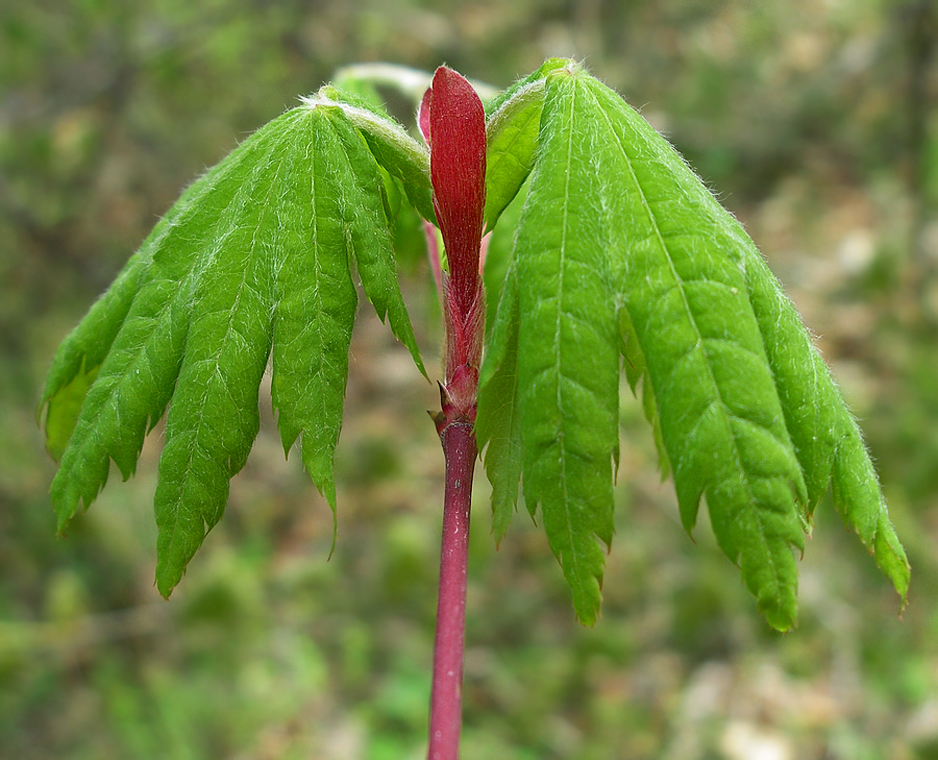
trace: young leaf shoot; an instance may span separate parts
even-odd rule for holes
[[[553,59],[484,105],[471,83],[449,68],[401,82],[429,82],[417,119],[423,143],[388,116],[353,68],[343,72],[341,89],[330,85],[265,126],[187,189],[56,353],[42,398],[47,447],[61,464],[50,490],[60,533],[102,490],[113,460],[125,479],[133,475],[145,436],[167,414],[155,499],[158,590],[168,597],[225,507],[231,478],[243,467],[259,428],[258,387],[269,363],[272,371],[272,400],[285,453],[298,444],[306,470],[334,512],[338,504],[332,459],[340,436],[358,287],[425,373],[398,282],[395,231],[404,214],[420,214],[431,233],[428,247],[441,291],[444,334],[441,410],[434,415],[446,462],[443,548],[429,757],[458,757],[469,499],[478,451],[491,484],[494,536],[502,539],[520,498],[540,524],[569,584],[577,618],[592,626],[600,611],[605,554],[613,540],[613,483],[618,460],[619,391],[623,370],[652,427],[663,471],[672,475],[684,528],[693,531],[703,501],[721,551],[735,564],[770,626],[790,630],[797,618],[797,564],[819,500],[831,485],[834,504],[905,601],[910,572],[858,428],[800,318],[749,237],[668,143],[626,102],[573,61]],[[382,68],[382,82],[393,81],[395,69]],[[484,232],[496,235],[485,257]]]

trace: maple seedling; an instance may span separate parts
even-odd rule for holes
[[[226,505],[230,480],[243,466],[259,427],[258,395],[261,378],[271,364],[273,404],[285,453],[299,442],[303,464],[334,512],[337,503],[332,461],[340,433],[358,281],[364,294],[425,373],[396,276],[395,239],[420,216],[430,231],[428,247],[440,292],[444,330],[441,409],[433,414],[446,464],[438,620],[431,702],[429,757],[458,757],[470,495],[479,450],[492,488],[493,533],[502,539],[521,495],[532,516],[538,515],[572,593],[576,616],[590,626],[599,614],[604,558],[613,536],[613,480],[618,458],[619,387],[622,370],[653,430],[662,472],[673,477],[683,526],[692,532],[704,497],[716,541],[741,574],[769,625],[784,632],[796,623],[797,565],[817,505],[830,486],[835,505],[905,601],[910,572],[858,428],[799,317],[742,226],[723,209],[674,149],[616,94],[573,61],[555,59],[484,103],[468,81],[447,67],[438,69],[420,103],[417,120],[423,143],[390,117],[358,68],[263,127],[187,189],[56,353],[42,399],[47,446],[61,465],[50,489],[60,531],[96,498],[114,461],[125,479],[133,473],[147,432],[167,413],[156,491],[157,588],[167,598]],[[484,233],[493,235],[480,269]]]

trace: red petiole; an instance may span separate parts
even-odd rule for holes
[[[445,335],[444,380],[441,384],[441,411],[434,416],[444,453],[446,469],[439,596],[432,685],[428,757],[432,760],[457,760],[459,750],[469,524],[472,480],[477,451],[474,425],[484,326],[484,293],[479,272],[485,195],[485,121],[482,103],[466,79],[446,67],[439,68],[422,102],[418,120],[430,150],[434,204],[450,271],[437,274],[441,295]]]

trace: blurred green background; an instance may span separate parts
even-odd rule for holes
[[[616,539],[607,565],[604,617],[592,630],[576,625],[562,577],[540,530],[521,514],[496,552],[480,470],[471,553],[463,757],[478,758],[844,759],[938,758],[938,297],[938,149],[936,13],[930,0],[516,1],[382,0],[152,0],[4,0],[0,6],[0,758],[37,759],[410,759],[424,756],[442,485],[442,455],[425,412],[439,400],[366,306],[356,327],[345,426],[338,453],[339,536],[332,560],[330,512],[293,458],[285,463],[269,409],[247,468],[234,480],[228,511],[168,603],[153,588],[155,530],[151,510],[159,435],[151,436],[133,481],[113,481],[65,539],[57,539],[47,489],[55,470],[36,427],[35,406],[54,350],[185,185],[248,135],[351,62],[388,61],[431,70],[442,62],[501,88],[553,55],[579,58],[666,134],[752,234],[809,323],[866,433],[914,572],[910,607],[898,619],[898,599],[833,511],[823,504],[802,567],[800,627],[785,637],[771,632],[702,523],[691,542],[679,526],[671,485],[657,481],[651,437],[636,403],[624,393]],[[407,276],[406,293],[427,359],[434,360],[439,333],[427,272],[421,267]]]

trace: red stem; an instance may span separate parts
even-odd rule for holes
[[[440,434],[446,465],[440,580],[431,701],[428,760],[457,760],[460,736],[468,547],[472,480],[477,452],[474,425],[467,420],[448,423]]]

